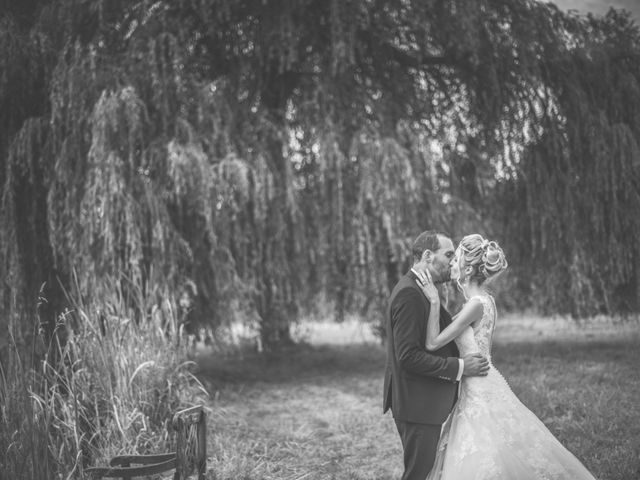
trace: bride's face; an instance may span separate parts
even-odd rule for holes
[[[461,254],[461,250],[459,246],[455,252],[455,254],[452,262],[451,273],[451,280],[456,281],[461,280],[461,272],[460,263],[462,255]]]

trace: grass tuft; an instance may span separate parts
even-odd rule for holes
[[[135,323],[133,311],[116,291],[112,298],[102,299],[100,305],[80,306],[62,316],[60,328],[66,328],[66,343],[52,346],[59,360],[56,364],[31,358],[24,360],[14,342],[6,363],[1,369],[0,400],[3,409],[0,421],[0,478],[24,478],[48,480],[54,478],[82,478],[84,469],[90,466],[105,465],[112,456],[125,453],[157,453],[169,450],[170,440],[166,423],[176,410],[193,404],[195,398],[205,395],[193,373],[194,362],[184,360],[188,355],[186,346],[177,342],[175,332],[164,329],[156,315]]]

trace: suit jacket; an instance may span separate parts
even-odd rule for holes
[[[452,342],[433,352],[425,350],[427,322],[431,305],[416,282],[416,276],[410,271],[395,285],[389,300],[386,329],[387,356],[384,386],[383,411],[391,409],[395,419],[407,422],[438,425],[444,422],[452,409],[457,397],[457,385],[456,378],[459,370],[458,351],[456,344]],[[451,315],[441,306],[440,313],[440,329],[451,323]]]

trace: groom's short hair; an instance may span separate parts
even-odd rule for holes
[[[440,247],[440,237],[448,238],[448,234],[433,230],[428,230],[421,233],[414,241],[412,247],[412,254],[414,263],[420,261],[425,250],[437,251]]]

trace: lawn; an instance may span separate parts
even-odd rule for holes
[[[247,355],[241,360],[200,353],[200,377],[209,392],[209,478],[258,480],[281,479],[355,480],[399,478],[402,469],[400,444],[391,416],[381,414],[381,389],[385,357],[384,349],[352,328],[347,334],[335,326],[315,327],[309,343],[272,356]],[[630,480],[640,478],[640,383],[637,369],[640,364],[638,325],[621,325],[602,321],[579,325],[547,319],[543,322],[523,324],[506,322],[494,348],[494,363],[507,379],[517,395],[600,480]],[[338,332],[339,342],[332,342],[326,329]],[[560,326],[558,335],[547,334],[554,325]]]

